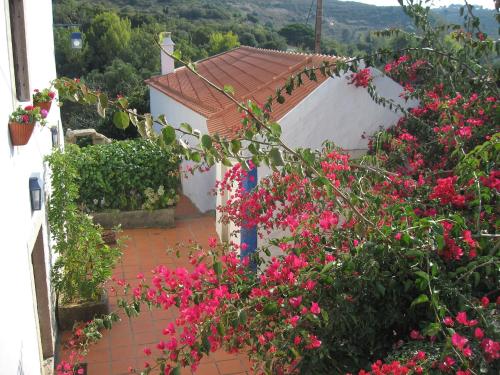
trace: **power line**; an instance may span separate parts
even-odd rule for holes
[[[315,0],[312,0],[311,3],[309,10],[308,15],[306,19],[305,25],[307,26],[309,21],[310,16],[312,11],[313,5]]]

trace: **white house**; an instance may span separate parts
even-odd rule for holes
[[[49,278],[53,255],[50,250],[45,206],[50,186],[49,173],[43,161],[44,156],[52,151],[51,126],[57,126],[61,135],[59,108],[53,105],[48,118],[48,126],[37,124],[27,146],[12,146],[8,128],[9,115],[17,106],[30,104],[32,90],[46,88],[56,76],[54,53],[52,17],[52,2],[48,0],[3,0],[0,10],[0,120],[4,128],[0,133],[0,168],[2,179],[0,186],[0,283],[2,292],[0,314],[0,374],[46,374],[51,372],[56,330],[54,315],[54,300]],[[36,178],[42,189],[42,208],[34,211],[31,206],[29,183],[30,178]]]
[[[318,82],[313,82],[304,77],[305,84],[294,91],[293,96],[287,96],[284,105],[274,104],[273,117],[282,127],[284,141],[294,147],[320,147],[324,140],[329,139],[345,149],[357,154],[364,152],[367,148],[367,140],[361,137],[363,133],[371,134],[381,126],[388,126],[396,122],[399,116],[387,108],[377,105],[364,90],[349,84],[348,75],[337,78],[325,78],[318,74]],[[202,132],[230,136],[233,129],[239,124],[240,116],[234,104],[184,67],[175,70],[173,60],[162,52],[162,74],[146,81],[150,88],[151,112],[154,117],[164,113],[168,121],[177,126],[185,122]],[[241,102],[250,99],[263,104],[269,96],[274,94],[277,88],[283,87],[288,77],[308,66],[319,66],[325,59],[333,63],[336,58],[331,56],[293,53],[242,46],[196,63],[198,72],[220,87],[230,85],[235,89],[235,98]],[[215,209],[216,205],[215,196],[208,194],[215,184],[216,170],[183,179],[183,191],[202,212]],[[405,105],[399,94],[403,91],[402,86],[373,69],[374,82],[380,95]],[[168,34],[163,43],[165,50],[172,52],[175,46]]]

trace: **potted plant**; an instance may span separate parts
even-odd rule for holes
[[[17,146],[26,145],[30,138],[36,122],[44,123],[44,120],[47,115],[47,111],[33,106],[29,105],[24,107],[19,106],[14,112],[12,112],[9,118],[9,129],[12,145]]]
[[[55,92],[50,90],[50,88],[48,88],[41,90],[35,89],[32,97],[34,106],[47,111],[47,113],[49,112],[52,104],[52,102],[55,97]]]

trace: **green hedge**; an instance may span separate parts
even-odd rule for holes
[[[68,160],[76,165],[78,177],[79,195],[77,202],[83,210],[90,212],[102,211],[112,209],[128,210],[147,209],[158,209],[174,205],[178,199],[177,191],[179,184],[179,158],[161,149],[158,145],[146,140],[116,141],[110,144],[89,146],[82,148],[72,145],[66,148],[65,154]]]

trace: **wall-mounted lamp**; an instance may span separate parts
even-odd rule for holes
[[[36,177],[33,177],[29,179],[29,184],[30,196],[32,212],[33,211],[41,210],[41,203],[42,199],[41,190],[42,190]]]
[[[80,49],[84,46],[83,45],[82,33],[78,32],[72,32],[71,35],[71,47],[74,49]]]
[[[52,143],[52,147],[54,148],[59,146],[58,128],[59,127],[55,126],[50,128],[51,134]]]

